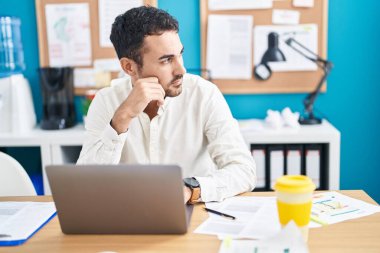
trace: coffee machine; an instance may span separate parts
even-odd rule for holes
[[[43,102],[43,110],[41,124],[41,128],[47,130],[53,130],[69,128],[75,125],[76,121],[76,117],[74,104],[73,79],[73,68],[69,67],[45,67],[39,69],[40,79],[40,84]]]

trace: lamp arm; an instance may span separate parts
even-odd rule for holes
[[[319,62],[324,66],[322,68],[324,73],[317,86],[315,90],[307,95],[303,102],[305,107],[305,110],[310,114],[314,113],[313,112],[313,106],[316,99],[320,92],[320,90],[322,86],[326,80],[333,66],[331,62],[324,60],[320,59],[322,60],[315,60],[316,63]]]
[[[303,102],[305,109],[306,113],[308,114],[308,118],[305,122],[305,124],[318,124],[318,120],[320,123],[320,120],[315,118],[313,113],[313,109],[314,103],[316,99],[320,92],[322,86],[326,80],[333,66],[333,64],[329,61],[320,57],[320,56],[313,52],[293,38],[289,38],[284,42],[294,50],[307,59],[317,64],[317,66],[323,70],[323,75],[314,91],[313,91],[307,95]]]

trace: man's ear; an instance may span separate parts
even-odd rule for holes
[[[120,64],[122,68],[125,73],[132,77],[136,75],[137,75],[137,69],[138,71],[137,65],[134,61],[128,58],[124,57],[120,59]]]

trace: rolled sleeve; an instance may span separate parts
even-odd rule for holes
[[[195,177],[199,183],[200,184],[201,192],[201,201],[206,202],[208,202],[218,200],[217,186],[213,178],[207,177]]]
[[[120,134],[117,134],[116,130],[110,125],[112,124],[108,124],[104,130],[101,135],[101,139],[104,144],[110,148],[114,148],[116,144],[117,145],[123,145],[127,137],[127,135],[128,131]]]

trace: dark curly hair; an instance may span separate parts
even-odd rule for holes
[[[110,38],[116,51],[118,58],[120,59],[124,57],[131,59],[136,62],[139,67],[143,66],[141,50],[142,49],[145,36],[154,35],[160,35],[166,31],[174,31],[178,33],[179,29],[178,21],[175,18],[165,11],[151,6],[143,6],[141,7],[133,8],[122,14],[116,17],[112,27]]]

